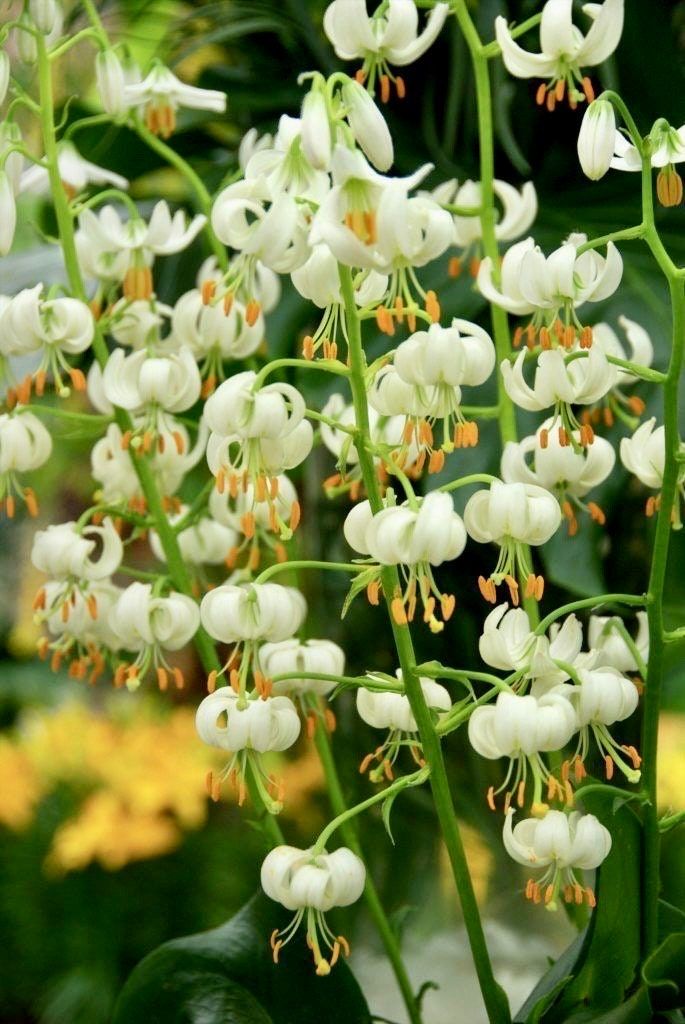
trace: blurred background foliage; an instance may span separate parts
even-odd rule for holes
[[[0,524],[0,629],[3,659],[0,670],[0,1024],[105,1024],[122,980],[140,958],[165,939],[217,925],[237,909],[256,887],[263,842],[227,793],[218,805],[207,806],[203,776],[214,759],[195,739],[192,712],[204,689],[200,674],[188,666],[189,690],[172,696],[112,694],[105,682],[92,690],[55,675],[33,658],[37,636],[30,607],[38,582],[28,559],[34,522]],[[216,121],[184,111],[173,142],[213,190],[236,169],[238,142],[249,126],[272,132],[281,113],[297,114],[301,96],[297,74],[316,67],[328,73],[338,66],[320,27],[325,0],[221,0],[217,3],[108,0],[100,5],[106,26],[143,63],[158,55],[184,79],[228,93],[228,118]],[[533,103],[534,83],[512,81],[494,60],[498,176],[514,182],[534,179],[541,204],[534,237],[548,249],[574,229],[597,235],[637,221],[640,185],[633,175],[612,173],[595,185],[581,177],[574,149],[582,110],[547,113]],[[573,933],[569,922],[532,911],[520,897],[520,879],[495,840],[501,823],[487,812],[482,795],[495,774],[458,738],[447,745],[451,776],[480,898],[499,942],[496,962],[516,1001]],[[442,970],[435,934],[469,966],[426,792],[411,790],[393,808],[395,847],[391,849],[378,816],[364,819],[364,843],[388,909],[416,947],[420,938],[426,955],[414,962],[417,984]],[[407,98],[387,111],[396,145],[396,174],[407,173],[426,160],[436,165],[433,179],[477,177],[478,157],[473,88],[468,57],[456,25],[451,23],[427,56],[406,70]],[[546,609],[572,595],[645,588],[653,524],[643,516],[645,493],[619,467],[596,498],[608,515],[604,530],[586,521],[575,538],[558,537],[541,553],[549,580]],[[685,2],[626,0],[626,26],[619,52],[601,69],[602,84],[619,90],[645,134],[659,115],[680,126],[685,92]],[[384,616],[357,600],[343,623],[337,619],[347,582],[325,573],[300,580],[310,604],[309,635],[333,637],[346,649],[351,673],[395,667]],[[160,195],[192,206],[185,183],[130,132],[116,127],[78,132],[83,155],[131,178],[131,194],[144,207]],[[591,314],[614,325],[621,312],[643,324],[653,337],[656,367],[665,368],[669,346],[668,305],[660,276],[639,243],[623,244],[624,286]],[[417,632],[420,656],[463,666],[478,666],[477,639],[484,612],[474,581],[489,553],[471,544],[444,584],[458,595],[459,611],[439,638]],[[340,527],[345,504],[324,501],[320,482],[333,471],[332,458],[324,450],[309,459],[299,480],[306,516],[297,540],[299,557],[347,558]],[[59,433],[61,440],[40,479],[41,523],[74,518],[89,500],[88,438]],[[328,813],[319,768],[310,743],[304,740],[277,765],[288,786],[284,826],[291,842],[304,846]],[[50,207],[37,199],[23,205],[20,251],[2,263],[2,292],[59,278],[59,260],[44,240],[55,231]],[[663,729],[663,808],[685,808],[683,647],[671,644]],[[335,751],[347,797],[361,799],[369,791],[356,766],[377,739],[356,717],[351,695],[336,700]],[[58,93],[69,124],[98,109],[91,78],[92,50],[84,43],[59,69]],[[312,324],[312,309],[288,286],[266,326],[269,356],[291,354]],[[444,314],[483,320],[487,313],[468,273],[450,280],[446,257],[423,274],[423,283],[438,290]],[[204,253],[201,240],[188,252],[160,261],[156,276],[159,298],[170,303],[191,286]],[[473,0],[471,6],[483,38],[489,40],[497,13],[520,22],[542,6],[533,0]],[[496,426],[484,423],[478,450],[454,454],[445,472],[496,471],[499,454]],[[374,944],[362,908],[354,908],[345,924],[359,943],[354,963],[363,983],[378,987]],[[685,541],[682,533],[675,535],[666,596],[670,625],[681,624],[685,598]],[[678,832],[665,843],[665,899],[685,909],[685,864]],[[685,264],[684,211],[659,213],[659,226],[673,258]],[[315,408],[325,402],[327,382],[293,377]],[[648,415],[660,412],[656,388],[642,387]],[[535,930],[550,940],[532,951],[522,932]],[[442,1020],[438,995],[426,1001],[430,1023]],[[373,353],[388,343],[369,328],[365,341]],[[70,25],[75,32],[83,23],[79,4],[73,4]],[[626,429],[618,425],[607,433],[616,444]],[[625,739],[634,741],[638,723],[630,722]],[[22,125],[37,146],[34,124]],[[521,415],[522,434],[534,423]],[[198,485],[186,480],[186,497]]]

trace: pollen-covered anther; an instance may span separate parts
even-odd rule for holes
[[[426,292],[425,301],[425,309],[432,322],[435,323],[439,322],[441,313],[440,305],[435,291],[430,290]]]
[[[590,424],[583,424],[580,429],[579,436],[580,443],[583,447],[587,447],[593,444],[595,436],[594,430]]]
[[[439,449],[431,452],[429,460],[428,469],[429,474],[439,473],[444,468],[445,460],[445,452]]]
[[[370,604],[376,606],[379,604],[380,594],[380,582],[377,580],[372,580],[367,586],[366,590],[367,598]]]
[[[391,606],[391,610],[394,621],[399,625],[407,625],[408,622],[407,613],[401,596],[396,596],[392,599]]]
[[[513,606],[516,607],[519,605],[519,587],[518,583],[513,576],[507,574],[504,578],[508,588]],[[532,596],[527,593],[526,591],[526,596]],[[526,589],[528,591],[528,585]]]
[[[561,447],[568,447],[570,443],[569,435],[564,427],[560,426],[558,429],[558,437],[559,443]]]
[[[581,349],[587,350],[591,348],[593,343],[593,331],[591,326],[585,326],[581,329],[579,343]]]
[[[497,604],[497,595],[494,581],[490,578],[486,579],[482,575],[478,577],[478,586],[481,594],[485,600],[493,604]]]
[[[552,347],[551,342],[551,338],[550,333],[547,327],[541,327],[539,334],[540,347],[544,350],[548,350]]]
[[[451,278],[455,278],[459,277],[462,271],[462,262],[460,258],[456,256],[452,256],[449,260],[448,265],[448,276]],[[516,331],[520,331],[519,327]]]
[[[588,502],[587,507],[589,513],[592,519],[600,525],[604,525],[606,522],[606,515],[599,505],[594,502]]]
[[[247,304],[245,308],[245,320],[249,327],[254,326],[261,312],[261,305],[257,300],[251,299]]]

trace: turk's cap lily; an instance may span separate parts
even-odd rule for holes
[[[183,594],[172,591],[167,596],[154,595],[151,584],[134,582],[122,592],[111,614],[110,624],[126,650],[136,651],[148,645],[158,645],[167,650],[179,650],[195,635],[200,623],[199,610],[195,601]]]
[[[437,323],[431,324],[427,330],[415,332],[398,346],[394,356],[394,366],[400,378],[408,384],[422,386],[445,384],[453,386],[482,384],[491,374],[495,364],[495,350],[493,342],[488,333],[477,325],[466,320],[454,318],[450,327],[443,327]]]
[[[605,354],[630,361],[644,367],[650,367],[653,361],[654,351],[650,335],[641,325],[625,316],[620,314],[618,321],[627,341],[627,348],[610,325],[602,322],[592,326],[593,344],[599,346]],[[629,370],[617,368],[619,383],[634,382],[637,378]]]
[[[167,68],[158,63],[141,82],[125,84],[123,92],[124,103],[128,106],[144,106],[148,104],[165,104],[174,109],[181,107],[221,113],[225,112],[227,97],[223,92],[195,87],[182,82]]]
[[[196,713],[196,729],[202,741],[208,745],[232,752],[248,749],[263,753],[270,751],[282,751],[291,747],[298,737],[300,730],[300,721],[295,707],[289,698],[282,696],[249,700],[241,704],[239,696],[231,687],[220,687],[202,700]]]
[[[208,305],[204,303],[200,289],[191,289],[178,299],[171,314],[172,334],[179,344],[188,346],[198,359],[209,354],[216,347],[224,359],[243,359],[253,354],[259,348],[264,336],[264,320],[261,310],[254,320],[247,321],[245,306],[235,298],[227,315],[221,302]]]
[[[493,184],[495,195],[503,208],[495,226],[495,235],[499,241],[512,241],[528,231],[536,217],[538,206],[536,189],[532,182],[525,182],[520,189],[501,179],[494,179]],[[479,208],[482,204],[482,188],[480,182],[467,179],[460,184],[455,180],[441,183],[429,194],[438,202],[464,207]],[[482,229],[480,217],[453,214],[454,232],[454,244],[464,250],[482,238]]]
[[[264,178],[254,181],[245,179],[229,185],[219,194],[212,207],[211,224],[218,238],[225,244],[243,254],[257,259],[278,273],[289,273],[303,263],[309,254],[305,214],[293,195],[283,191],[272,199]],[[258,153],[254,159],[264,154]]]
[[[155,300],[130,300],[122,298],[111,308],[109,332],[118,344],[135,349],[140,349],[147,346],[153,347],[160,339],[161,330],[166,324],[172,313],[172,308]]]
[[[606,258],[592,249],[578,255],[578,250],[587,240],[586,234],[574,233],[546,258],[538,246],[532,248],[522,256],[519,273],[519,287],[524,298],[536,309],[556,309],[568,302],[579,305],[587,301],[597,302],[607,298],[615,292],[622,278],[623,264],[619,251],[612,242],[608,243]]]
[[[294,694],[315,693],[323,697],[336,687],[336,682],[308,677],[310,673],[339,676],[343,675],[345,664],[345,654],[338,645],[328,639],[311,639],[303,641],[293,638],[274,643],[265,643],[259,649],[258,658],[261,671],[269,679],[279,675],[298,673],[298,678],[273,681],[273,694]]]
[[[292,385],[281,383],[270,384],[254,389],[257,376],[253,371],[245,371],[234,375],[222,383],[206,402],[204,414],[207,425],[214,432],[224,436],[233,435],[246,438],[278,439],[288,435],[294,431],[303,420],[306,409],[303,397]]]
[[[72,142],[64,141],[58,145],[58,168],[62,182],[76,193],[80,193],[89,185],[108,185],[123,191],[128,189],[129,182],[126,178],[91,162],[81,156]],[[21,175],[20,190],[24,192],[40,194],[48,192],[50,188],[48,169],[35,164]]]
[[[515,315],[524,315],[534,312],[536,307],[524,294],[521,285],[521,269],[525,256],[535,248],[535,242],[531,236],[509,247],[502,259],[499,284],[495,279],[493,263],[489,256],[481,261],[476,281],[478,289],[487,300]]]
[[[553,430],[554,419],[546,419],[534,435],[526,437],[519,442],[506,442],[501,460],[501,476],[505,482],[537,485],[562,496],[569,494],[575,497],[582,497],[607,479],[614,468],[616,457],[612,444],[604,438],[596,436],[592,444],[584,448],[561,444],[557,431]],[[573,438],[578,442],[579,432],[574,431]],[[545,447],[541,446],[543,435],[545,439]]]
[[[374,691],[361,687],[357,691],[356,702],[357,710],[362,720],[373,728],[412,733],[417,731],[418,727],[412,711],[408,697],[402,693]],[[445,687],[430,678],[421,677],[419,681],[427,707],[439,713],[449,711],[452,705],[449,693]],[[397,678],[402,681],[401,669],[396,671]]]
[[[10,413],[0,413],[0,474],[17,471],[21,472],[35,470],[47,461],[52,451],[52,441],[50,433],[35,415],[19,406]]]
[[[469,719],[468,734],[471,744],[478,754],[490,760],[534,754],[540,752],[561,750],[579,728],[576,711],[567,694],[571,687],[561,686],[538,698],[531,695],[522,696],[503,691],[499,693],[495,703],[476,707]]]
[[[404,416],[381,415],[373,406],[369,406],[369,426],[372,441],[376,444],[399,446],[402,441],[405,422]],[[347,464],[356,465],[358,461],[358,453],[349,433],[343,429],[339,429],[329,423],[322,422],[320,426],[321,440],[328,450],[338,458],[343,458]],[[352,428],[356,425],[355,411],[353,404],[347,403],[341,394],[333,393],[322,409],[322,414],[340,424],[341,428],[347,427]]]
[[[320,243],[313,246],[306,261],[292,272],[291,277],[293,284],[301,295],[323,309],[342,303],[338,265],[337,261],[327,245]],[[387,290],[388,276],[370,269],[355,282],[355,302],[360,307],[377,303],[383,298]]]
[[[246,487],[241,486],[234,498],[227,489],[220,493],[215,487],[209,497],[209,512],[213,519],[234,530],[240,530],[244,515],[248,512],[253,518],[255,525],[265,529],[271,529],[275,518],[287,524],[290,519],[292,510],[298,498],[296,489],[290,479],[285,474],[280,474],[275,479],[277,483],[277,493],[275,499],[271,495],[258,497],[253,484],[249,481]]]
[[[53,524],[35,533],[31,554],[31,560],[35,568],[53,578],[62,579],[73,577],[77,580],[98,581],[108,578],[119,568],[123,555],[123,545],[111,519],[107,516],[99,526],[90,525],[79,531],[75,522]]]
[[[589,179],[598,180],[604,176],[611,167],[614,156],[616,125],[614,109],[611,103],[602,99],[591,102],[585,112],[578,137],[577,150],[582,170]]]
[[[531,628],[529,617],[525,610],[520,608],[509,609],[507,602],[495,608],[486,618],[479,642],[479,651],[483,660],[492,667],[509,672],[516,670],[525,670],[526,676],[533,679],[536,689],[535,696],[539,696],[552,686],[564,682],[569,678],[567,673],[555,665],[556,659],[572,665],[577,662],[581,653],[583,638],[582,628],[575,615],[571,614],[550,638],[536,635]]]
[[[127,355],[123,349],[116,349],[110,356],[103,372],[103,388],[105,396],[112,405],[132,411],[143,411],[147,405],[153,403],[168,412],[181,412],[191,407],[199,399],[201,388],[201,378],[194,358],[189,348],[181,348],[179,352],[161,356],[150,356],[144,348]]]
[[[535,546],[546,543],[560,526],[562,514],[557,499],[546,490],[533,484],[493,482],[489,489],[478,491],[469,498],[464,511],[464,522],[469,536],[479,543],[500,542],[507,538]]]
[[[205,215],[196,215],[189,223],[184,210],[177,210],[173,215],[165,200],[157,201],[148,222],[139,217],[123,221],[114,206],[108,205],[101,207],[97,214],[91,210],[84,210],[79,217],[79,229],[94,248],[101,252],[113,255],[139,250],[149,258],[153,255],[169,255],[182,251],[194,240],[206,223]]]
[[[364,887],[366,874],[364,865],[360,858],[349,849],[342,847],[332,853],[314,854],[313,849],[304,850],[287,846],[279,846],[270,852],[264,860],[261,871],[261,884],[267,896],[290,910],[309,908],[325,912],[337,906],[348,906],[360,898]]]
[[[305,599],[297,589],[273,583],[236,585],[228,583],[214,589],[205,595],[201,604],[201,617],[203,626],[213,638],[228,643],[255,640],[276,642],[290,638],[298,631],[304,620],[307,611]]]
[[[18,355],[35,351],[43,347],[53,347],[69,355],[83,353],[90,345],[94,336],[94,323],[91,310],[84,302],[68,297],[60,297],[48,300],[43,298],[43,285],[39,284],[29,289],[24,289],[11,298],[0,310],[0,351],[4,355]]]
[[[665,462],[665,429],[663,425],[656,427],[656,418],[652,417],[637,428],[631,437],[625,437],[621,439],[619,452],[621,461],[626,469],[638,478],[646,487],[658,489],[662,487]]]
[[[324,30],[336,53],[343,60],[359,59],[383,66],[387,63],[402,66],[412,63],[425,53],[437,37],[448,15],[449,7],[447,3],[437,3],[430,12],[423,31],[418,32],[418,11],[413,0],[390,0],[383,14],[369,17],[366,0],[334,0],[327,8],[324,17]]]
[[[402,379],[394,365],[387,364],[382,366],[375,376],[368,394],[369,405],[382,416],[389,417],[409,416],[422,418],[439,414],[435,407],[441,396],[437,388],[425,389],[408,383]],[[459,388],[451,388],[456,403],[460,400],[461,394]]]
[[[274,141],[273,136],[268,133],[260,135],[257,128],[251,127],[242,138],[238,148],[238,164],[243,174],[251,158],[255,153],[268,149],[272,149]]]
[[[568,361],[564,352],[559,349],[541,351],[538,357],[532,386],[527,383],[523,372],[526,359],[526,349],[521,351],[513,364],[505,359],[500,366],[505,390],[513,402],[521,408],[531,411],[542,411],[563,402],[568,405],[592,405],[607,394],[617,383],[618,375],[616,367],[608,361],[602,347],[593,345],[585,356]]]
[[[313,448],[313,429],[309,420],[303,419],[284,436],[277,438],[252,438],[247,442],[255,458],[254,463],[258,468],[255,475],[263,475],[273,478],[301,464]],[[206,453],[208,465],[213,475],[218,476],[222,469],[229,474],[237,472],[239,466],[244,469],[244,457],[246,449],[246,440],[238,434],[226,435],[212,432],[209,437]]]
[[[621,672],[633,672],[638,670],[635,657],[621,633],[612,627],[622,623],[621,619],[615,616],[607,616],[591,615],[588,624],[588,643],[596,652],[598,665],[612,667]],[[643,660],[647,661],[649,654],[649,629],[647,613],[643,611],[637,611],[638,626],[635,645]]]
[[[582,668],[578,670],[578,676],[581,686],[575,687],[573,697],[580,727],[590,724],[609,726],[616,722],[625,720],[636,710],[639,697],[637,688],[632,680],[623,675],[619,670],[610,666],[598,666],[593,668]]]
[[[239,543],[239,535],[237,530],[221,523],[208,516],[202,516],[192,525],[180,531],[177,535],[178,544],[184,561],[190,565],[199,566],[207,564],[214,565],[224,564],[231,551]],[[152,530],[149,535],[150,546],[156,558],[163,562],[166,558],[161,541],[157,532]],[[182,505],[178,512],[168,516],[171,525],[175,526],[188,511],[188,506]]]
[[[424,562],[436,566],[456,558],[462,553],[466,542],[466,532],[461,518],[456,512],[450,495],[433,490],[423,498],[419,509],[412,509],[405,505],[388,507],[373,515],[368,501],[358,503],[348,514],[344,526],[344,534],[350,546],[363,555],[370,555],[382,565],[414,565]]]
[[[539,78],[566,79],[569,67],[577,71],[581,67],[599,65],[612,54],[618,45],[623,30],[624,0],[606,0],[602,3],[586,3],[582,9],[593,21],[586,36],[572,23],[572,0],[547,0],[543,8],[540,29],[541,53],[532,53],[524,49],[515,41],[504,17],[500,16],[495,19],[495,31],[505,65],[511,74],[520,78]]]
[[[55,609],[45,620],[48,631],[54,636],[72,638],[85,647],[92,646],[105,647],[112,652],[120,650],[121,640],[111,626],[111,614],[121,593],[121,589],[106,579],[91,583],[85,593],[78,590],[73,590],[69,602],[69,613],[66,621],[61,606],[64,595],[63,584],[57,581],[50,581],[44,586],[46,607]],[[92,617],[96,609],[97,615]]]
[[[548,810],[543,818],[527,818],[513,826],[514,810],[510,809],[506,816],[503,834],[504,847],[512,858],[520,864],[542,867],[555,863],[562,867],[590,870],[598,867],[607,857],[612,845],[611,834],[594,815],[572,812],[568,815],[561,811]]]

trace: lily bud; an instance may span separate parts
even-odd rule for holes
[[[21,18],[15,32],[15,40],[18,54],[21,61],[25,64],[35,64],[38,58],[36,41],[32,32],[22,28],[22,24],[27,25],[29,29],[34,29],[31,21],[25,13]]]
[[[332,140],[327,108],[325,98],[319,90],[312,90],[306,95],[302,106],[301,129],[301,139],[302,149],[306,158],[313,167],[319,170],[328,170],[330,163],[332,151]]]
[[[610,168],[613,157],[616,134],[615,112],[611,103],[604,100],[595,100],[588,107],[584,115],[578,138],[577,149],[580,162],[584,174],[591,180],[598,180],[604,176]]]
[[[10,76],[10,72],[11,68],[10,63],[10,58],[5,50],[0,50],[0,104],[3,103],[8,91]]]
[[[378,170],[387,171],[393,163],[394,154],[392,139],[385,119],[370,95],[358,82],[351,80],[343,86],[342,94],[347,110],[347,119],[357,141],[367,157]]]
[[[57,5],[55,0],[30,0],[29,5],[29,13],[35,27],[40,32],[45,35],[51,33],[55,25],[58,14]]]
[[[0,255],[5,256],[9,251],[13,243],[16,225],[16,207],[13,189],[7,174],[3,169],[0,173]]]
[[[116,116],[126,111],[128,105],[124,98],[125,76],[123,67],[116,54],[111,48],[98,53],[95,62],[97,86],[105,113]]]

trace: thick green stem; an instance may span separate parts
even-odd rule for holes
[[[440,742],[416,672],[416,660],[409,628],[396,622],[392,614],[391,603],[400,586],[397,568],[390,566],[382,569],[381,580],[403,680],[418,730],[425,760],[430,768],[430,782],[437,815],[460,899],[466,929],[488,1017],[492,1024],[503,1024],[511,1019],[506,996],[495,980],[483,930],[477,903],[458,825]],[[357,447],[364,484],[372,510],[376,513],[383,507],[373,459],[367,447],[370,436],[369,416],[365,379],[366,360],[362,345],[360,323],[355,302],[352,275],[348,268],[340,267],[340,276],[349,344],[350,381],[359,439]]]
[[[72,217],[59,173],[53,111],[52,71],[43,36],[37,35],[41,125],[46,160],[66,272],[73,295],[86,302],[87,296],[76,252]],[[150,464],[145,457],[133,455],[132,461],[163,549],[170,579],[177,590],[192,597],[192,583],[174,531],[167,518]],[[278,822],[267,810],[260,795],[251,769],[246,780],[254,806],[262,819],[263,826],[271,842],[277,845],[284,841]],[[208,672],[221,666],[213,642],[204,629],[200,628],[194,638],[194,643],[203,667]],[[100,331],[96,330],[93,346],[94,353],[99,363],[104,366],[109,358],[106,343]],[[123,433],[132,429],[132,420],[125,410],[117,409],[114,416]]]
[[[373,879],[367,870],[364,896],[367,907],[389,959],[404,1001],[411,1024],[422,1024],[422,1017],[401,953],[398,939],[386,915]],[[340,782],[328,733],[320,725],[316,730],[314,737],[315,744],[325,776],[328,795],[333,812],[339,816],[348,810]],[[364,856],[359,842],[356,828],[352,822],[346,822],[339,827],[344,843],[363,860]]]

